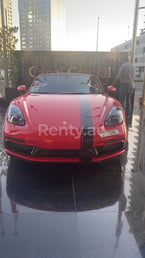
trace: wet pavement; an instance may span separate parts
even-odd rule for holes
[[[137,92],[135,98],[134,113],[132,126],[129,130],[129,148],[126,161],[122,162],[122,167],[116,160],[92,165],[58,164],[49,164],[27,163],[20,161],[9,160],[2,148],[2,143],[0,139],[0,249],[0,258],[85,258],[140,258],[145,257],[145,151],[145,134],[144,111],[142,111],[142,123],[140,123],[140,113],[138,101],[141,92]],[[4,111],[0,109],[0,132],[2,127],[4,115]]]

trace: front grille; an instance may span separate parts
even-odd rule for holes
[[[33,146],[29,146],[24,144],[21,144],[14,142],[6,140],[4,143],[4,147],[14,152],[19,153],[25,155],[30,155],[33,148]]]
[[[103,156],[109,154],[110,154],[120,151],[125,148],[125,142],[121,141],[123,142],[114,143],[116,144],[111,144],[103,146],[100,146],[96,148],[99,154],[97,155],[99,156]]]
[[[50,149],[38,148],[36,147],[23,144],[17,143],[13,141],[5,140],[4,147],[9,150],[19,154],[30,156],[41,157],[65,157],[67,158],[72,157],[85,158],[90,157],[88,158],[95,157],[99,157],[115,153],[116,152],[120,151],[125,148],[125,142],[123,141],[111,144],[104,146],[99,146],[95,148],[85,148],[81,150],[75,149],[72,150],[68,149]]]
[[[37,150],[35,156],[40,157],[79,157],[80,155],[80,150],[73,150],[59,149],[61,150],[57,149],[45,149],[39,148],[38,151]]]
[[[80,150],[75,150],[77,149],[72,150],[62,149],[47,149],[39,148],[22,144],[21,144],[14,142],[9,141],[5,141],[5,145],[4,143],[5,148],[6,148],[16,153],[17,153],[30,156],[41,157],[79,157],[80,155]]]

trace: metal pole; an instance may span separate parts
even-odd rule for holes
[[[144,107],[145,105],[145,68],[144,71],[144,78],[143,85],[142,98],[142,103],[141,103]]]
[[[144,77],[143,86],[142,99],[142,104],[145,108],[145,66],[144,69]],[[141,7],[138,9],[145,9],[145,6]]]
[[[98,47],[99,33],[99,21],[100,17],[98,17],[97,22],[97,34],[96,47],[96,51],[98,51]]]
[[[136,0],[135,10],[134,19],[133,33],[132,46],[131,59],[131,63],[133,63],[134,65],[135,61],[135,57],[136,43],[137,26],[138,18],[139,1],[140,0]]]
[[[144,76],[143,89],[141,101],[140,105],[141,109],[140,114],[139,133],[139,136],[138,145],[136,158],[135,169],[136,171],[140,171],[140,156],[142,152],[141,145],[143,132],[142,131],[144,121],[145,107],[145,70],[144,72]],[[145,5],[144,7],[139,7],[139,1],[136,1],[135,17],[134,22],[134,34],[135,34],[133,38],[135,42],[136,40],[137,23],[138,15],[138,10],[141,9],[145,9]],[[133,54],[133,50],[132,53],[133,58],[132,56],[133,59],[135,54],[135,49]]]

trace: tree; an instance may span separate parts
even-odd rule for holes
[[[14,78],[14,74],[16,74],[16,65],[14,65],[15,61],[13,60],[15,59],[14,54],[15,49],[17,41],[19,40],[15,37],[15,33],[17,33],[18,29],[17,27],[12,27],[4,26],[4,27],[0,29],[0,53],[1,67],[4,68],[5,74],[5,86],[8,87],[9,85],[9,80],[13,78],[12,77]]]

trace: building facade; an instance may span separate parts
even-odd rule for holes
[[[64,18],[64,0],[18,0],[19,15],[20,25],[20,33],[21,49],[24,50],[61,50],[62,48],[64,37],[64,25],[65,27]]]
[[[64,50],[65,38],[65,1],[63,0],[51,0],[51,50]]]
[[[142,29],[140,34],[136,39],[136,44],[135,61],[137,73],[141,77],[143,77],[143,75],[145,68],[145,29]],[[132,40],[130,40],[112,48],[111,51],[116,52],[127,52],[129,57],[131,56],[132,46]]]
[[[3,0],[3,9],[4,21],[4,25],[10,27],[14,26],[13,25],[12,18],[12,1],[10,0]],[[0,28],[2,28],[2,24],[1,9],[1,4],[0,6]]]

